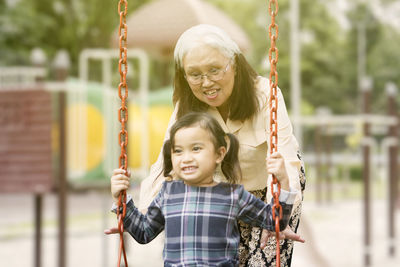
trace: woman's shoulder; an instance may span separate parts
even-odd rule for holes
[[[269,93],[269,79],[268,79],[265,77],[261,76],[257,76],[254,85],[255,83],[256,91],[264,93]]]
[[[258,101],[259,101],[260,109],[266,108],[268,105],[268,101],[270,94],[270,82],[268,78],[262,76],[258,76],[255,81],[256,93]],[[278,98],[282,97],[282,94],[280,89],[279,86],[277,88]]]
[[[262,76],[257,76],[255,83],[256,95],[261,109],[266,105],[269,97],[269,80],[266,78]]]

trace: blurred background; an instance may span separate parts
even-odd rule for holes
[[[105,236],[102,231],[117,224],[116,215],[109,213],[112,201],[109,191],[110,171],[117,167],[120,151],[118,143],[119,121],[118,28],[119,24],[118,1],[74,0],[0,0],[0,266],[24,267],[35,266],[113,266],[117,264],[118,236]],[[400,0],[279,0],[279,11],[277,15],[279,59],[278,63],[279,85],[283,93],[305,161],[307,182],[299,232],[306,240],[306,244],[295,244],[293,266],[334,266],[338,267],[369,266],[400,266],[399,130],[400,42]],[[132,196],[137,199],[140,183],[158,156],[172,109],[173,51],[176,40],[185,29],[200,23],[214,24],[226,30],[239,45],[252,66],[263,76],[269,76],[268,1],[250,0],[130,0],[128,6],[128,46],[129,124],[128,165],[133,171]],[[130,266],[154,266],[153,262],[159,255],[160,248],[151,245],[139,246],[128,236],[125,240]]]

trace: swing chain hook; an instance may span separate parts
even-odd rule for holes
[[[127,0],[119,0],[118,7],[118,12],[120,16],[120,20],[118,32],[119,36],[119,61],[118,68],[120,75],[120,82],[118,86],[118,95],[121,101],[121,105],[118,111],[118,119],[121,124],[121,129],[119,133],[118,140],[121,150],[119,158],[119,167],[127,171],[128,161],[127,151],[128,139],[127,123],[128,119],[127,99],[128,95],[128,88],[126,78],[128,69],[127,58],[127,26],[126,22],[127,8],[128,3]],[[120,236],[120,240],[118,256],[118,267],[120,267],[122,254],[124,258],[125,267],[129,267],[128,266],[123,236],[124,230],[123,220],[126,214],[126,192],[125,190],[120,193],[118,200],[117,207],[118,230]]]
[[[278,80],[277,63],[279,54],[276,45],[276,41],[278,37],[278,25],[274,22],[279,9],[278,4],[278,0],[269,0],[268,7],[268,11],[271,18],[271,22],[268,28],[268,34],[271,41],[271,46],[268,53],[270,66],[269,82],[270,90],[269,104],[270,116],[270,120],[269,124],[270,130],[270,154],[278,151],[278,123],[277,119],[278,99],[278,91],[277,93]],[[279,202],[279,197],[281,189],[281,186],[275,175],[272,175],[271,190],[273,197],[273,202],[272,213],[275,224],[276,238],[276,266],[280,266],[280,245],[279,236],[280,228],[279,221],[282,217],[282,207]]]

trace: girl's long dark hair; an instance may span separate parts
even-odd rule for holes
[[[205,113],[195,112],[191,112],[177,120],[170,130],[170,139],[165,142],[163,148],[163,175],[166,177],[170,176],[172,169],[171,150],[173,149],[175,141],[175,134],[180,129],[197,125],[210,133],[215,150],[216,150],[222,146],[226,148],[227,152],[221,164],[221,169],[228,182],[233,183],[238,183],[241,178],[241,171],[238,158],[239,142],[237,138],[232,134],[225,134],[225,133],[217,121],[211,116]],[[226,135],[229,139],[229,144],[225,140]]]
[[[258,110],[258,105],[256,93],[255,82],[257,75],[256,71],[253,69],[242,54],[236,54],[234,58],[235,76],[233,91],[229,99],[229,119],[243,121],[252,117]],[[192,92],[188,83],[185,78],[183,67],[176,63],[175,64],[175,72],[174,85],[173,100],[174,106],[178,101],[179,105],[177,115],[177,119],[190,112],[199,112],[208,110],[208,105],[198,100]]]

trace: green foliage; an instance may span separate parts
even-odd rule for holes
[[[47,56],[51,59],[59,49],[66,49],[70,54],[72,61],[72,74],[76,74],[77,70],[77,62],[80,52],[85,48],[94,48],[99,47],[106,48],[110,46],[110,38],[111,34],[118,26],[119,22],[118,5],[118,1],[78,0],[18,0],[15,6],[6,6],[4,2],[0,2],[1,11],[0,16],[0,20],[2,27],[0,27],[0,65],[16,65],[29,64],[29,57],[31,49],[35,47],[40,47],[46,52]],[[137,1],[129,1],[128,12],[132,12],[137,8],[148,1]]]
[[[222,10],[238,24],[246,33],[250,39],[251,49],[246,55],[246,56],[250,63],[258,72],[261,76],[268,76],[268,70],[264,67],[268,59],[268,51],[270,44],[270,40],[268,36],[268,27],[271,19],[268,12],[268,6],[266,1],[250,0],[243,1],[239,0],[223,1],[225,0],[208,0],[208,1]],[[277,44],[279,51],[278,65],[279,75],[279,86],[286,97],[289,93],[289,62],[289,31],[284,29],[288,29],[288,20],[286,19],[288,10],[288,0],[283,1],[279,1],[279,9],[276,23],[278,24],[279,30]]]
[[[374,89],[372,92],[372,112],[381,113],[386,113],[387,105],[387,96],[385,90],[386,82],[394,82],[400,89],[400,55],[399,51],[400,39],[400,35],[393,29],[388,27],[381,29],[381,36],[379,41],[370,50],[368,54],[368,69],[369,69],[374,82]],[[396,99],[400,101],[400,98]]]
[[[363,176],[363,173],[362,166],[358,165],[354,165],[356,166],[351,166],[349,171],[350,173],[350,179],[353,181],[361,181]]]
[[[351,9],[347,16],[351,25],[350,29],[342,29],[325,4],[330,1],[300,0],[301,71],[302,99],[309,113],[319,106],[330,107],[334,113],[357,113],[361,109],[358,103],[357,64],[357,25],[361,22],[366,24],[367,58],[366,72],[374,79],[373,102],[373,111],[382,113],[385,109],[386,97],[384,93],[385,84],[390,80],[400,86],[400,53],[398,47],[400,43],[399,29],[394,29],[380,23],[372,11],[370,4],[361,4],[357,1],[351,3]],[[109,47],[111,35],[118,27],[119,17],[117,10],[118,1],[80,0],[14,0],[15,6],[5,4],[8,1],[0,0],[0,65],[19,65],[30,64],[29,59],[31,48],[40,47],[44,49],[49,59],[53,58],[58,49],[65,49],[70,53],[72,61],[72,75],[77,74],[77,62],[79,54],[84,48]],[[268,1],[250,0],[203,0],[218,7],[240,25],[249,36],[252,48],[246,55],[252,65],[262,76],[268,76],[266,64],[270,41],[268,37],[268,26],[270,22],[268,11]],[[279,36],[277,43],[279,50],[278,70],[279,74],[279,86],[282,90],[290,110],[290,103],[290,0],[280,0],[277,21],[279,28]],[[166,78],[161,78],[164,68],[151,62],[152,88],[163,83]],[[152,0],[129,0],[128,13],[133,12]],[[387,8],[396,1],[394,0],[381,1]]]
[[[384,93],[384,85],[388,80],[400,85],[400,53],[398,49],[400,42],[399,30],[393,29],[386,25],[382,25],[374,15],[369,5],[353,3],[353,7],[347,15],[351,25],[351,29],[347,30],[340,27],[337,21],[329,11],[324,1],[306,0],[299,1],[300,9],[301,68],[302,101],[308,106],[314,107],[323,106],[329,107],[334,114],[353,113],[359,113],[361,108],[357,101],[359,95],[357,77],[357,24],[363,21],[367,24],[366,32],[367,46],[367,74],[374,78],[373,105],[374,111],[381,112],[385,105],[386,97]],[[246,31],[253,45],[251,53],[247,56],[250,62],[261,75],[267,76],[268,70],[263,69],[263,61],[267,61],[267,55],[270,44],[267,28],[270,22],[270,17],[268,13],[268,1],[248,0],[244,1],[236,0],[227,1],[221,0],[207,0],[223,10]],[[283,91],[289,110],[290,103],[290,0],[280,0],[277,21],[279,28],[279,37],[277,43],[279,50],[278,70],[279,74],[279,86]],[[385,4],[389,5],[395,1],[387,0]]]
[[[344,46],[343,34],[334,18],[332,18],[324,5],[318,1],[306,0],[308,1],[299,1],[300,7],[300,39],[307,37],[311,40],[302,42],[301,59],[301,69],[303,97],[309,105],[315,106],[322,105],[331,107],[335,113],[348,109],[354,105],[345,101],[341,101],[344,92],[339,88],[345,88],[345,92],[353,86],[348,83],[356,81],[346,77],[350,72],[342,67],[348,59],[345,55],[339,56],[338,49]],[[267,75],[269,71],[262,68],[263,61],[267,60],[268,51],[270,44],[268,36],[268,26],[271,19],[269,15],[267,2],[253,0],[239,1],[208,0],[225,11],[248,33],[253,45],[252,55],[248,59],[261,75]],[[288,106],[290,108],[290,8],[288,0],[281,0],[279,4],[279,10],[277,18],[277,23],[279,27],[279,37],[277,43],[279,50],[278,70],[279,74],[279,85],[283,92]]]

